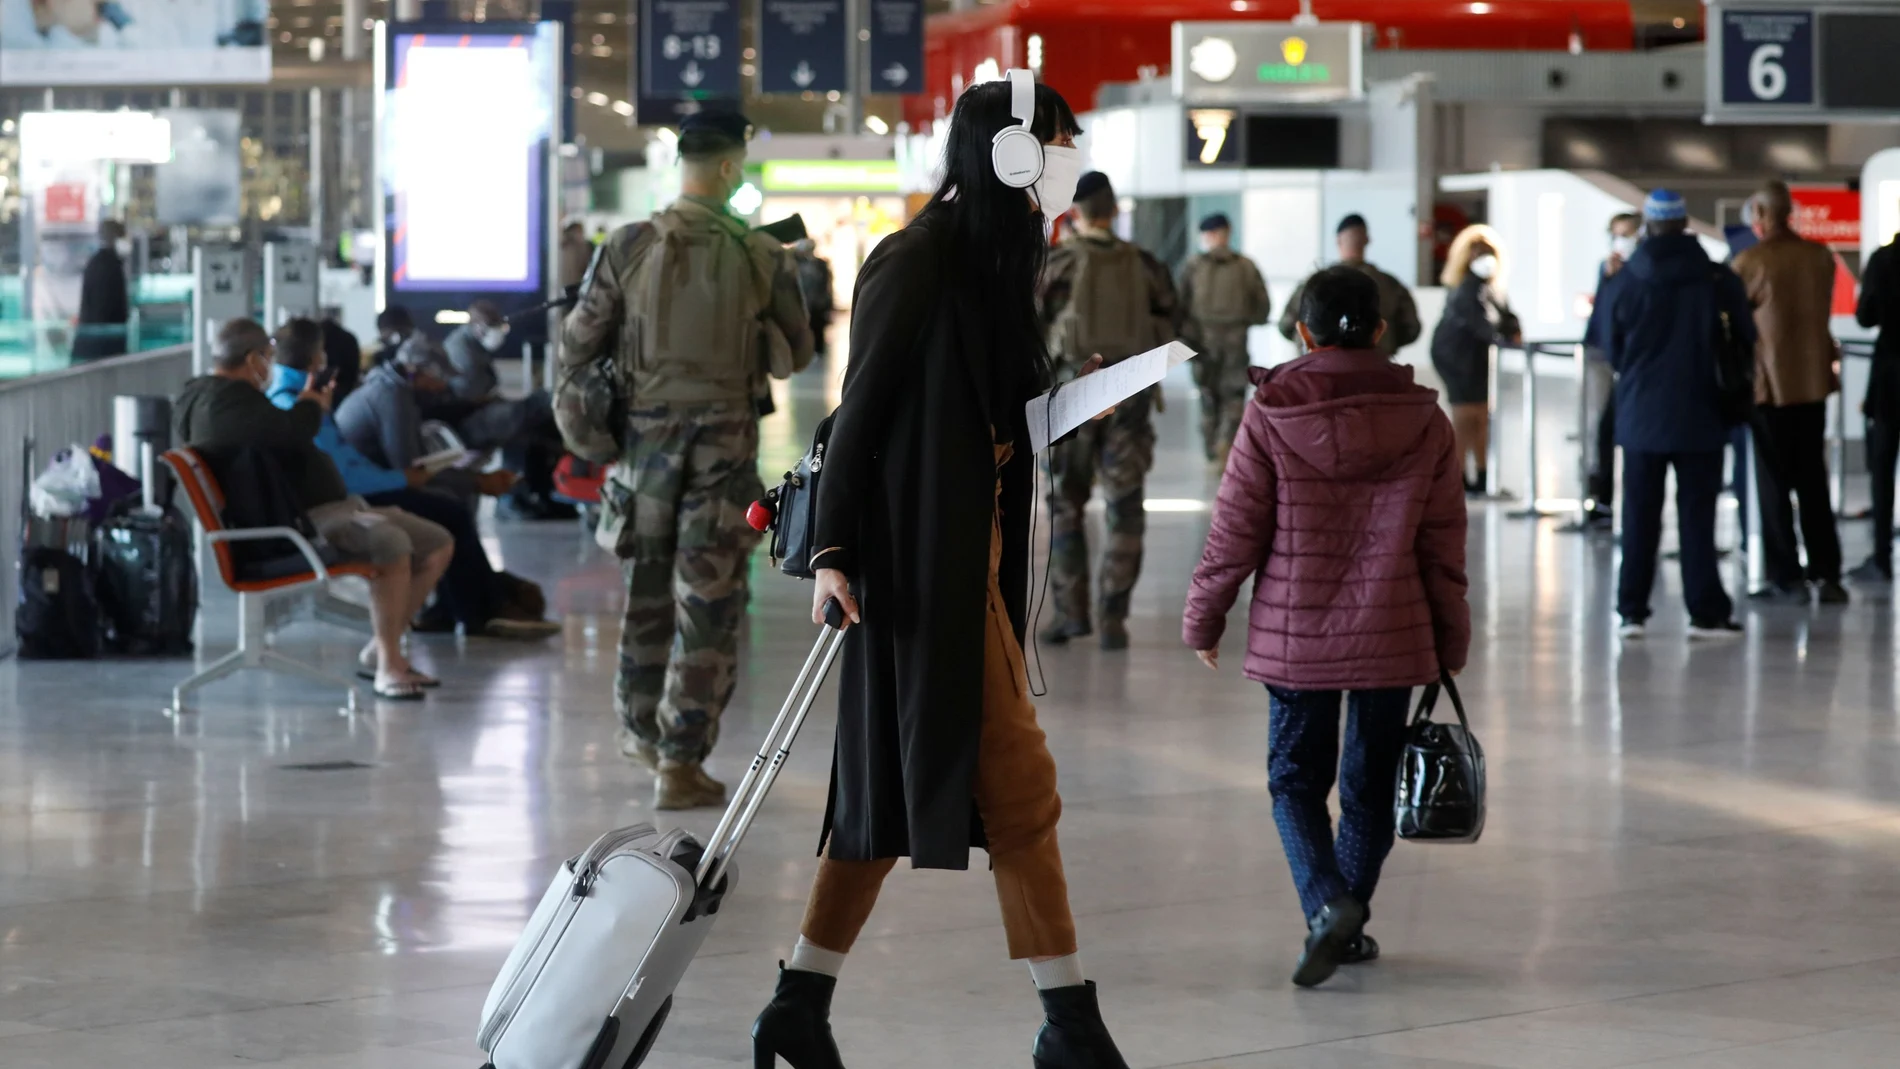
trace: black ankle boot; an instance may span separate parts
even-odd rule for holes
[[[837,979],[818,973],[784,968],[781,962],[779,981],[774,996],[756,1020],[752,1030],[756,1069],[774,1069],[781,1057],[794,1069],[844,1069],[829,1023],[829,1013]]]
[[[1128,1069],[1101,1017],[1094,982],[1082,985],[1038,991],[1047,1019],[1036,1037],[1032,1056],[1035,1069]]]

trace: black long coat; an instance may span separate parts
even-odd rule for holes
[[[1490,284],[1469,273],[1448,296],[1444,312],[1429,346],[1432,363],[1446,386],[1447,400],[1454,404],[1486,402],[1489,392],[1488,351],[1491,346],[1505,343],[1519,332],[1518,320]]]
[[[834,421],[816,505],[816,547],[839,547],[814,563],[850,575],[864,622],[849,629],[844,650],[831,793],[825,825],[831,856],[845,861],[910,856],[915,867],[967,869],[970,848],[985,843],[972,796],[982,714],[982,677],[991,528],[998,478],[992,446],[997,439],[1017,442],[1016,453],[1001,473],[1003,548],[1000,582],[1019,641],[1023,635],[1033,468],[1020,401],[989,413],[984,339],[990,310],[963,294],[943,258],[944,236],[927,215],[880,243],[858,274],[842,403]]]

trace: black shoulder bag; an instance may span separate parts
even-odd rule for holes
[[[769,554],[774,564],[786,575],[802,579],[816,579],[810,558],[815,551],[815,504],[819,479],[823,471],[829,436],[835,417],[834,413],[822,419],[815,431],[811,448],[784,477],[780,485],[767,491],[764,498],[749,510],[748,519],[754,528],[770,535]]]
[[[1727,310],[1722,307],[1720,292],[1723,270],[1718,266],[1711,270],[1712,296],[1716,309],[1716,320],[1714,326],[1714,369],[1718,411],[1725,425],[1736,426],[1747,422],[1755,410],[1756,356],[1753,345],[1744,343]]]
[[[1459,693],[1449,674],[1443,674],[1440,681],[1426,686],[1407,729],[1397,775],[1395,801],[1396,832],[1400,839],[1417,842],[1476,843],[1483,832],[1486,816],[1486,770],[1483,749],[1471,731]],[[1431,719],[1441,688],[1449,698],[1458,718],[1455,725]]]

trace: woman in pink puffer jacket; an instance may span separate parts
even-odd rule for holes
[[[1269,784],[1274,814],[1310,930],[1293,982],[1308,987],[1324,981],[1341,965],[1373,960],[1379,949],[1363,930],[1381,867],[1394,841],[1393,794],[1411,689],[1463,669],[1471,637],[1465,565],[1466,504],[1454,436],[1433,390],[1414,383],[1412,369],[1391,363],[1374,345],[1383,332],[1376,284],[1357,269],[1341,265],[1318,272],[1305,286],[1297,327],[1308,355],[1270,370],[1255,369],[1256,393],[1248,407],[1222,481],[1206,547],[1183,611],[1183,640],[1213,669],[1227,616],[1245,579],[1254,578],[1244,672],[1270,689]],[[1338,771],[1342,810],[1336,843],[1327,801]],[[1342,692],[1348,693],[1348,724],[1342,760],[1338,738]]]

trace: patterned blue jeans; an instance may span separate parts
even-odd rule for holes
[[[1343,757],[1339,740],[1341,691],[1294,691],[1268,686],[1271,699],[1268,774],[1273,813],[1304,912],[1310,921],[1327,903],[1349,895],[1368,906],[1395,836],[1394,791],[1411,694],[1409,687],[1347,692],[1347,726]],[[1342,812],[1336,841],[1327,803],[1338,771]]]

